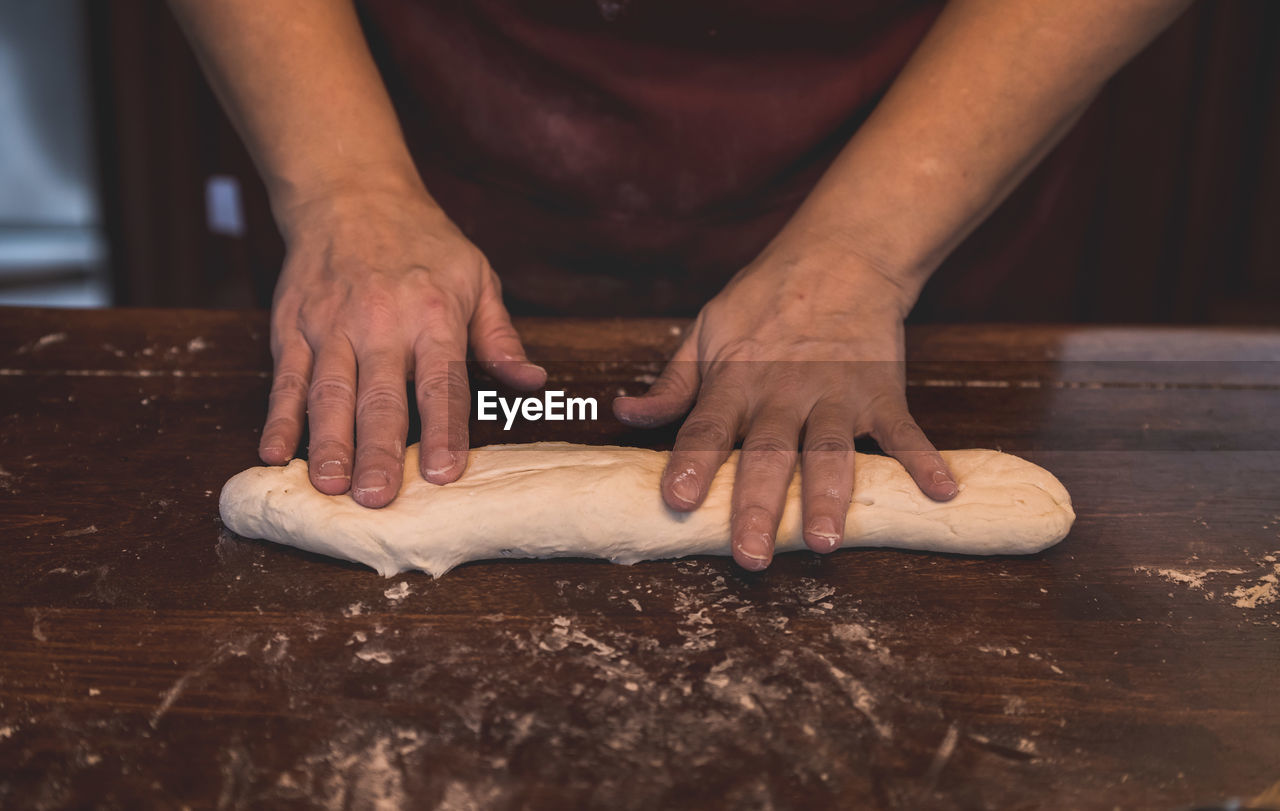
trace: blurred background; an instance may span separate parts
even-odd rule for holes
[[[72,306],[266,307],[284,254],[253,166],[208,88],[163,0],[0,0],[0,303]],[[1006,237],[999,212],[938,272],[913,320],[1048,320],[1090,322],[1275,323],[1280,315],[1280,47],[1280,4],[1270,0],[1201,1],[1115,78],[1059,150],[1075,152],[1069,163],[1048,161],[1027,183],[1055,188],[1052,209],[1037,213],[1032,263],[1013,285],[988,290],[964,285],[966,257]],[[1017,193],[1004,208],[1016,212],[1021,201]]]

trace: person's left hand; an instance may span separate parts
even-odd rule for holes
[[[944,461],[909,414],[905,398],[903,319],[912,302],[899,285],[833,245],[809,245],[801,252],[774,245],[740,273],[703,310],[663,373],[644,396],[617,398],[613,411],[623,423],[644,427],[670,422],[694,407],[680,429],[661,486],[663,498],[672,509],[691,512],[704,500],[713,478],[740,437],[743,441],[732,501],[732,548],[735,561],[748,570],[768,567],[787,492],[802,447],[803,536],[808,548],[824,554],[839,547],[854,480],[854,437],[869,433],[884,450],[899,460],[925,494],[938,501],[952,499],[959,489]]]

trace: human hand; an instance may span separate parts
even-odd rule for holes
[[[383,507],[394,499],[400,488],[409,420],[405,380],[412,378],[422,425],[420,464],[422,476],[437,485],[455,481],[465,468],[468,444],[469,388],[464,364],[468,340],[477,359],[505,384],[521,389],[537,388],[546,381],[545,371],[529,362],[501,299],[499,280],[481,252],[454,225],[423,191],[360,189],[319,195],[279,216],[289,249],[275,295],[271,324],[274,377],[259,453],[266,464],[285,464],[297,450],[305,418],[310,421],[309,476],[317,490],[332,495],[348,492],[364,507]]]
[[[813,552],[828,553],[839,547],[854,480],[854,437],[868,434],[901,463],[924,493],[941,502],[955,496],[959,489],[942,458],[908,412],[905,396],[903,319],[912,302],[890,278],[858,264],[831,247],[810,247],[801,253],[774,246],[734,278],[703,310],[663,373],[644,396],[618,398],[613,409],[621,421],[637,427],[668,423],[693,408],[679,431],[661,485],[663,499],[673,510],[692,511],[704,500],[712,480],[739,438],[743,440],[732,500],[732,549],[735,560],[747,570],[763,570],[772,560],[774,540],[798,455],[801,459],[804,541]]]

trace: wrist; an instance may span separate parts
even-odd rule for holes
[[[361,215],[361,211],[377,201],[391,200],[437,208],[413,166],[367,163],[330,171],[318,171],[301,181],[277,180],[268,183],[268,192],[273,215],[287,243],[297,233],[318,220]]]
[[[904,320],[916,301],[927,278],[926,273],[914,273],[908,268],[896,266],[867,250],[867,246],[851,233],[833,228],[810,229],[792,222],[764,250],[755,264],[777,267],[789,274],[820,274],[827,283],[834,281],[844,288],[856,290],[864,303],[874,304],[900,320]]]

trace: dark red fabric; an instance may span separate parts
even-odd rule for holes
[[[926,33],[941,4],[933,2],[829,2],[825,0],[598,0],[362,0],[361,13],[428,188],[497,268],[513,312],[599,314],[692,314],[773,237],[868,113]],[[1017,263],[1017,235],[1028,222],[1051,216],[1055,175],[1038,179],[983,254],[968,259],[964,274],[943,273],[930,299],[945,302],[993,295]]]

